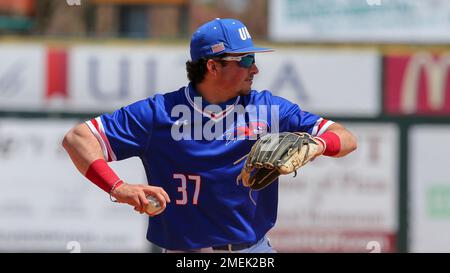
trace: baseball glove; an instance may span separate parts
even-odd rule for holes
[[[298,133],[284,132],[280,133],[266,134],[256,141],[248,155],[237,181],[242,180],[243,184],[253,190],[260,190],[271,184],[278,176],[295,172],[295,176],[298,169],[313,159],[318,149],[318,143],[307,133]],[[244,159],[242,158],[235,163]]]

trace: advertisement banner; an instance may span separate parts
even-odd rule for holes
[[[78,172],[61,145],[64,134],[76,124],[76,120],[45,120],[1,119],[0,124],[0,183],[2,187],[0,194],[0,252],[149,252],[151,246],[145,238],[148,218],[135,212],[131,206],[111,202],[108,195],[86,179]],[[133,158],[120,162],[112,162],[112,167],[127,181],[138,184],[146,182],[145,174],[140,159]]]
[[[324,115],[374,117],[381,113],[380,88],[380,72],[381,61],[378,53],[374,51],[340,50],[292,50],[280,49],[274,53],[258,54],[256,60],[260,72],[255,77],[254,90],[270,90],[276,95],[281,96],[299,105],[302,109]]]
[[[384,106],[385,110],[388,114],[401,115],[450,115],[450,53],[446,53],[438,55],[433,55],[428,52],[419,52],[412,55],[389,55],[384,58],[384,88],[385,96]]]
[[[78,46],[70,50],[69,86],[70,94],[70,108],[83,111],[110,111],[158,93],[164,93],[174,91],[187,84],[186,62],[189,58],[187,48],[139,47],[132,48],[128,47]]]
[[[348,156],[341,158],[320,157],[303,168],[295,178],[290,175],[283,176],[280,180],[278,222],[270,233],[271,243],[280,252],[396,252],[398,196],[398,164],[399,160],[398,147],[399,132],[394,124],[384,123],[370,124],[350,123],[344,125],[355,134],[358,140],[358,149]]]
[[[45,108],[45,93],[44,88],[46,71],[45,66],[45,57],[46,51],[44,46],[36,45],[15,44],[7,45],[0,45],[0,110],[9,110],[35,108]]]
[[[187,49],[179,47],[166,48],[160,47],[121,47],[76,46],[66,49],[57,49],[49,48],[39,62],[33,63],[33,70],[29,69],[29,77],[23,77],[20,82],[27,87],[22,89],[27,92],[22,95],[5,87],[0,89],[4,96],[13,95],[14,99],[1,99],[0,104],[1,110],[20,111],[105,112],[109,112],[157,93],[165,93],[177,90],[188,83],[185,63],[189,58]],[[379,99],[379,83],[380,59],[378,53],[374,51],[319,50],[280,49],[274,53],[258,54],[256,58],[259,74],[255,76],[253,88],[257,90],[270,90],[273,94],[282,96],[300,105],[302,109],[324,115],[343,116],[347,115],[370,117],[377,116],[381,110],[381,103]],[[17,51],[10,53],[16,59],[28,60],[27,56]],[[0,70],[0,85],[2,74]]]
[[[448,155],[450,152],[450,145],[448,141],[450,138],[450,125],[415,125],[410,132],[410,148],[409,175],[409,226],[410,252],[450,252],[450,237],[447,235],[450,229],[450,178],[448,169]],[[438,150],[429,148],[438,143]]]
[[[270,0],[269,5],[269,38],[275,41],[290,42],[358,42],[415,43],[426,43],[433,44],[450,42],[450,23],[448,19],[450,15],[450,2],[446,0],[425,1],[421,0],[342,0],[338,1],[320,0],[304,0],[300,1],[282,0]]]

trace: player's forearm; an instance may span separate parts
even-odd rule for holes
[[[97,139],[92,133],[87,125],[84,123],[75,127],[66,134],[63,140],[62,144],[72,160],[77,169],[89,180],[107,193],[116,198],[118,202],[127,203],[135,207],[136,210],[142,213],[147,213],[151,216],[155,216],[163,211],[170,199],[167,193],[160,187],[155,187],[147,185],[133,185],[124,183],[110,167],[105,160],[99,143]],[[146,197],[148,195],[153,196],[159,204],[159,207],[149,206],[149,202]]]
[[[98,159],[104,159],[104,157],[99,143],[86,124],[83,123],[78,125],[68,132],[65,136],[63,140],[62,145],[69,155],[72,161],[78,170],[84,175],[92,162]]]
[[[334,133],[339,137],[340,143],[340,149],[338,153],[332,156],[335,157],[342,157],[350,153],[355,150],[356,150],[357,146],[357,142],[356,138],[353,134],[338,123],[334,123],[326,130]]]
[[[123,185],[123,182],[111,168],[105,160],[99,143],[96,137],[92,133],[87,125],[83,123],[74,128],[65,135],[63,142],[63,147],[65,148],[77,169],[89,180],[110,195],[113,190]]]

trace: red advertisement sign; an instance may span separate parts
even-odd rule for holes
[[[46,98],[49,99],[55,96],[68,97],[67,82],[67,61],[68,55],[66,49],[60,49],[50,48],[47,52],[47,87]]]
[[[450,53],[438,55],[433,55],[427,52],[420,52],[413,55],[386,56],[384,59],[384,90],[385,94],[384,105],[384,109],[388,114],[403,115],[415,114],[416,115],[450,115]]]

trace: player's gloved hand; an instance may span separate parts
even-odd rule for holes
[[[266,134],[256,141],[248,155],[237,181],[242,180],[244,186],[250,187],[253,190],[260,190],[266,187],[276,180],[281,175],[287,174],[295,172],[300,168],[323,153],[324,146],[307,133],[299,132],[293,133],[289,132]],[[243,159],[242,158],[234,163],[237,163]]]
[[[126,203],[134,207],[136,211],[142,214],[146,212],[146,208],[149,204],[149,200],[147,198],[148,195],[155,197],[160,204],[161,208],[157,213],[149,215],[154,216],[163,212],[166,207],[166,203],[170,203],[170,198],[163,188],[159,187],[152,186],[140,184],[132,184],[124,183],[117,187],[111,192],[111,196],[115,198],[119,203]]]

